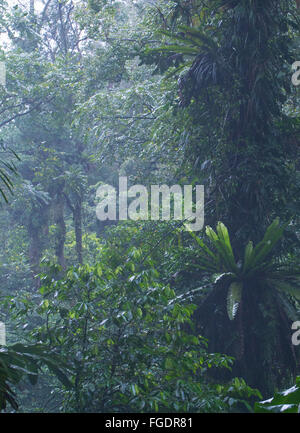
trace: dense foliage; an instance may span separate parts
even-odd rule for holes
[[[286,392],[279,391],[293,385],[299,372],[300,352],[292,340],[292,324],[300,318],[299,222],[300,204],[299,147],[300,128],[299,87],[292,82],[292,65],[300,59],[300,14],[295,0],[152,0],[30,0],[26,3],[0,0],[0,61],[7,71],[5,83],[0,79],[0,321],[6,323],[6,345],[0,347],[0,410],[31,412],[241,412],[254,411],[298,411],[298,383]],[[98,186],[109,184],[119,189],[119,176],[127,176],[128,185],[205,185],[205,228],[196,233],[188,231],[184,221],[100,221],[96,215]],[[274,394],[273,400],[260,401]]]

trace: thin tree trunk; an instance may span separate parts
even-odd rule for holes
[[[78,260],[78,261],[81,265],[83,263],[82,252],[82,209],[81,202],[79,202],[75,204],[73,215],[75,232],[76,242],[76,249]]]
[[[64,219],[64,197],[62,193],[58,193],[55,203],[54,210],[54,218],[57,230],[56,235],[56,240],[55,253],[59,264],[64,270],[66,267],[64,252],[64,248],[66,237],[66,227]]]
[[[36,278],[36,275],[40,272],[39,265],[41,257],[41,245],[39,233],[39,230],[38,230],[30,225],[28,228],[29,244],[29,259],[32,276],[36,288],[39,287],[39,279]]]
[[[30,16],[33,17],[35,12],[35,0],[30,0]]]
[[[67,204],[71,211],[73,216],[75,234],[76,244],[76,250],[78,261],[79,264],[83,264],[82,241],[82,200],[78,199],[75,204],[75,205],[72,204],[68,196],[66,194],[65,197]]]

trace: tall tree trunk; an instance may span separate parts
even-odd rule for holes
[[[55,201],[54,208],[54,219],[56,226],[56,240],[55,253],[59,264],[64,270],[66,267],[64,252],[64,248],[66,237],[66,227],[64,219],[64,209],[65,205],[63,193],[58,193]]]
[[[38,229],[30,224],[28,228],[29,244],[29,259],[32,276],[36,288],[39,287],[39,281],[36,277],[40,270],[39,265],[41,257],[41,249],[40,234]]]
[[[67,204],[71,211],[73,216],[75,234],[76,244],[76,252],[79,264],[83,264],[82,243],[82,200],[81,198],[77,198],[76,202],[73,206],[72,202],[66,194],[65,197]]]
[[[76,241],[76,249],[78,260],[78,261],[81,265],[83,263],[82,252],[82,204],[81,202],[77,202],[74,208],[73,216],[74,222],[75,233]]]
[[[35,0],[30,0],[30,16],[33,17],[35,12]]]

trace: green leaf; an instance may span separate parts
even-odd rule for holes
[[[296,380],[296,385],[288,389],[281,392],[275,393],[274,397],[264,401],[258,402],[255,405],[255,412],[260,413],[264,412],[281,413],[283,412],[288,413],[299,413],[300,405],[300,377],[298,376]]]
[[[227,310],[228,316],[230,320],[234,320],[235,317],[238,310],[239,305],[241,301],[242,292],[243,284],[240,282],[232,282],[228,290],[227,301]]]

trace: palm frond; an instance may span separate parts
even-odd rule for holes
[[[245,247],[243,264],[237,263],[232,248],[228,231],[226,227],[223,223],[219,222],[215,231],[209,226],[206,227],[206,234],[213,248],[212,250],[206,246],[203,240],[191,232],[192,237],[195,239],[201,251],[198,257],[198,267],[208,273],[218,274],[214,278],[214,284],[221,283],[228,287],[227,302],[227,311],[230,321],[235,318],[239,304],[241,301],[243,288],[253,286],[253,281],[262,286],[279,290],[293,297],[300,301],[300,270],[299,266],[288,264],[275,258],[269,257],[277,243],[283,236],[284,231],[288,224],[281,226],[277,217],[267,229],[263,238],[255,247],[251,241]]]

